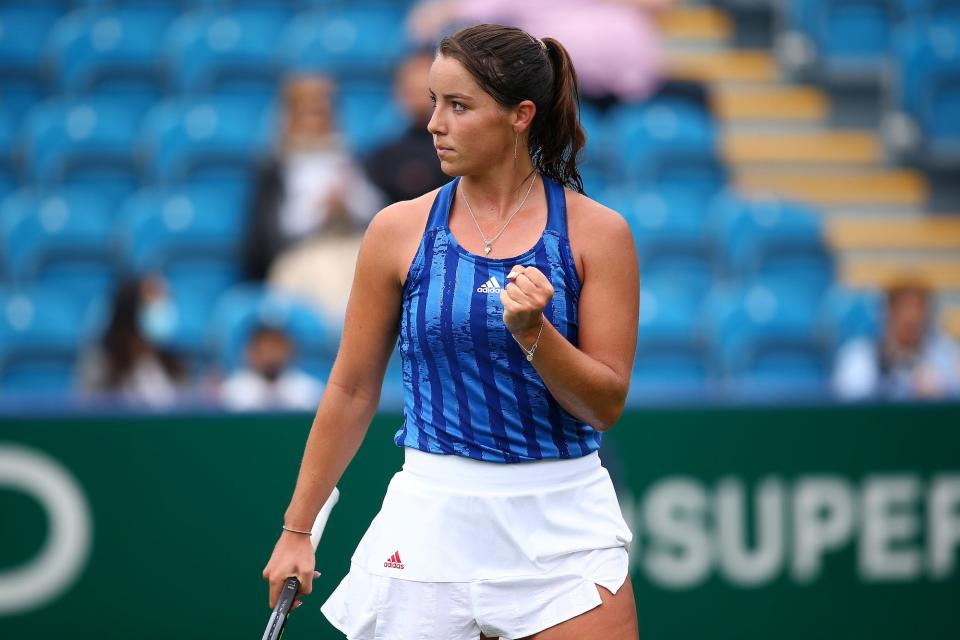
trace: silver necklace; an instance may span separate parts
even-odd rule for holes
[[[532,189],[537,177],[535,172],[533,178],[523,198],[514,212],[510,215],[505,223],[494,237],[488,240],[484,235],[476,216],[470,204],[461,182],[460,191],[468,210],[476,226],[484,244],[484,255],[488,255],[492,249],[492,244],[501,236],[512,219],[519,211],[523,206]]]

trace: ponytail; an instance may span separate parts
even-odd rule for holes
[[[553,77],[553,87],[551,103],[542,115],[538,113],[530,134],[529,146],[534,164],[540,172],[581,193],[585,190],[577,166],[578,156],[585,144],[585,135],[580,125],[578,115],[579,90],[576,72],[569,54],[560,42],[553,38],[543,38],[543,42],[549,59]]]

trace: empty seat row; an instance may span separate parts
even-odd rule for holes
[[[0,9],[0,80],[5,88],[4,100],[17,110],[44,95],[118,95],[143,105],[165,94],[204,95],[221,90],[250,95],[270,93],[283,73],[314,69],[339,77],[386,79],[408,48],[404,27],[405,7],[396,5],[333,5],[294,15],[284,4],[220,9],[212,8],[182,13],[173,5],[90,7],[63,15],[43,6],[5,6]]]
[[[834,259],[825,243],[821,214],[807,204],[772,198],[747,198],[724,191],[706,203],[696,194],[674,188],[656,190],[615,189],[600,196],[600,201],[623,214],[631,227],[638,252],[642,277],[646,280],[663,278],[700,296],[718,280],[741,281],[770,276],[788,276],[797,284],[818,292],[824,291],[834,281]]]
[[[751,284],[716,285],[704,299],[657,281],[648,282],[641,291],[638,345],[634,367],[635,383],[648,390],[661,388],[707,390],[712,387],[727,393],[741,387],[757,391],[766,388],[784,391],[819,393],[826,391],[835,354],[842,344],[855,337],[876,338],[882,314],[880,299],[875,293],[849,291],[837,286],[819,297],[803,287],[794,287],[789,280],[771,278]]]

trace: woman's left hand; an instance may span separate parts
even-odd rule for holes
[[[537,267],[516,265],[507,276],[507,284],[500,293],[500,298],[504,308],[503,320],[505,325],[513,335],[518,337],[529,331],[536,332],[540,326],[543,311],[554,295],[554,288],[545,275]]]

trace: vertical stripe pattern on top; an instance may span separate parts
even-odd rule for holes
[[[581,457],[599,448],[601,434],[572,415],[557,403],[504,325],[500,293],[514,264],[537,267],[551,282],[555,292],[544,316],[571,344],[578,345],[578,304],[580,285],[567,235],[566,202],[563,186],[543,176],[548,206],[547,223],[543,234],[534,246],[519,256],[498,260],[470,253],[460,246],[450,231],[448,220],[459,177],[442,187],[432,206],[426,228],[404,284],[399,344],[403,364],[404,398],[404,423],[394,438],[397,444],[430,453],[457,455],[485,461],[516,462],[542,459]]]

